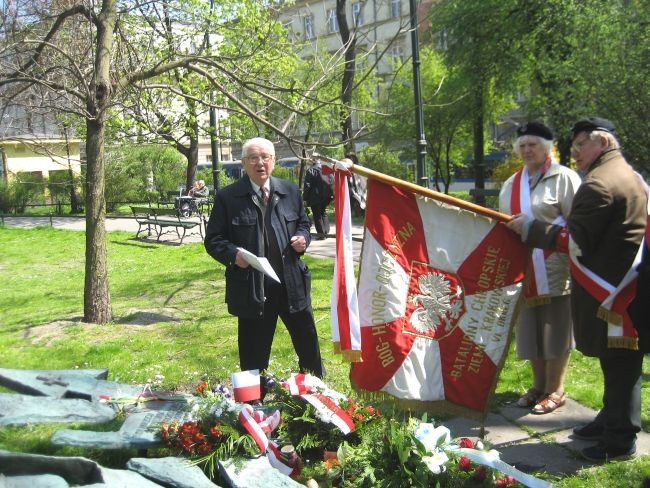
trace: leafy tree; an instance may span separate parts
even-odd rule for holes
[[[402,164],[396,154],[392,152],[385,146],[380,144],[366,146],[358,152],[358,156],[360,164],[376,171],[405,180],[409,179],[408,168],[405,164]]]
[[[137,2],[130,0],[102,0],[96,3],[43,2],[32,0],[11,7],[20,10],[11,29],[3,31],[0,71],[0,96],[6,101],[15,101],[31,89],[42,92],[42,105],[54,111],[78,114],[85,122],[87,167],[86,176],[86,262],[84,296],[84,320],[104,324],[112,319],[107,266],[105,216],[106,212],[105,147],[108,122],[114,110],[137,91],[156,89],[173,91],[174,87],[160,80],[175,70],[182,69],[195,73],[208,81],[211,90],[218,92],[238,110],[247,114],[257,123],[280,135],[280,130],[266,115],[248,104],[251,93],[266,99],[268,106],[277,103],[273,95],[283,88],[258,82],[262,75],[271,73],[277,51],[269,48],[282,35],[282,27],[271,19],[268,3],[251,0],[222,0],[213,12],[207,4],[190,0]],[[223,36],[218,52],[202,55],[193,51],[192,44],[196,36],[195,25],[203,27],[209,21],[213,32]],[[182,35],[176,36],[171,50],[159,34],[167,29],[165,10],[187,25]]]
[[[452,0],[442,0],[438,6],[434,15],[434,30],[447,33],[448,44],[445,53],[449,68],[454,69],[458,77],[466,83],[466,92],[471,102],[467,114],[472,125],[474,170],[477,188],[484,188],[484,177],[485,173],[484,154],[486,147],[485,133],[488,122],[495,121],[506,106],[511,107],[514,94],[523,82],[521,68],[522,64],[521,47],[526,41],[523,32],[528,24],[520,15],[519,0],[466,0],[459,2]],[[477,195],[476,202],[482,204],[485,198]]]
[[[427,143],[427,160],[430,166],[429,174],[433,175],[436,188],[447,193],[453,177],[455,167],[464,165],[468,144],[471,140],[467,116],[471,101],[464,80],[460,79],[455,72],[446,67],[442,54],[430,48],[425,48],[420,51],[422,79],[424,126]],[[398,140],[407,141],[414,132],[414,121],[408,116],[412,111],[412,94],[410,73],[400,71],[386,94],[386,102],[391,114],[382,121],[382,126],[379,132],[384,140]],[[401,152],[405,158],[414,159],[416,148],[411,145],[406,145]]]

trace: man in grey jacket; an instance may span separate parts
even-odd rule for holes
[[[572,152],[578,171],[583,174],[583,181],[575,195],[568,219],[568,234],[559,226],[530,219],[521,214],[506,225],[522,235],[522,240],[530,246],[549,249],[564,247],[561,243],[570,235],[569,246],[578,264],[616,288],[633,265],[644,236],[647,218],[647,197],[643,181],[626,161],[621,153],[613,124],[608,120],[596,117],[577,121],[572,130]],[[586,355],[598,358],[604,379],[603,407],[592,423],[573,429],[576,438],[597,441],[596,445],[583,449],[583,455],[586,459],[597,462],[630,457],[636,453],[635,439],[641,428],[641,379],[643,352],[636,337],[610,333],[616,319],[604,316],[602,300],[595,297],[594,280],[585,280],[585,274],[577,272],[578,266],[573,266],[571,299],[576,349]]]
[[[310,271],[301,259],[310,241],[310,222],[304,210],[299,188],[291,182],[271,176],[275,163],[275,150],[272,142],[262,138],[254,138],[244,143],[242,150],[242,162],[246,175],[236,182],[217,192],[204,243],[208,253],[226,267],[226,301],[229,313],[238,317],[238,341],[241,370],[268,369],[271,348],[278,317],[282,319],[288,330],[299,359],[300,370],[322,377],[323,371],[318,339],[310,299]],[[280,280],[280,284],[252,267],[244,258],[241,249],[266,258]]]

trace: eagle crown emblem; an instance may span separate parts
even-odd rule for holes
[[[462,310],[462,291],[459,286],[452,290],[452,284],[442,273],[432,272],[422,275],[417,279],[420,292],[412,294],[409,299],[411,303],[418,306],[411,315],[410,321],[414,328],[420,332],[425,333],[435,332],[441,327],[441,332],[446,332],[453,327],[452,320],[458,319]]]

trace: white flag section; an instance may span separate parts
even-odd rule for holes
[[[348,172],[336,169],[335,174],[335,184],[336,252],[333,282],[331,297],[331,320],[332,340],[334,344],[335,351],[342,354],[346,360],[353,362],[361,360],[361,343],[357,294],[354,272],[351,220],[351,213],[348,183]],[[322,171],[326,172],[333,170],[324,166]]]
[[[507,347],[529,252],[516,235],[495,220],[402,190],[371,179],[366,210],[366,224],[358,290],[361,332],[362,362],[353,364],[351,376],[355,388],[390,395],[404,401],[447,402],[468,410],[485,412]]]

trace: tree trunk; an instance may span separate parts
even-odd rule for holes
[[[84,321],[92,323],[105,323],[112,320],[111,302],[108,281],[107,252],[105,223],[106,209],[104,193],[105,181],[104,152],[104,121],[92,120],[87,120],[87,140],[86,144],[87,156],[86,205],[86,253],[84,303]]]
[[[476,89],[476,110],[473,123],[474,135],[474,160],[475,188],[481,190],[485,188],[485,182],[484,143],[484,109],[483,90],[484,84],[481,83]],[[485,206],[485,197],[479,190],[474,197],[474,202],[478,205]]]
[[[192,103],[191,109],[193,117],[190,117],[192,126],[188,132],[189,134],[189,145],[186,152],[184,153],[188,161],[186,183],[186,191],[190,190],[196,178],[196,174],[198,162],[198,156],[199,142],[198,138],[199,130],[199,126],[198,119],[195,108]],[[213,158],[217,156],[213,154]]]
[[[84,318],[86,322],[103,324],[112,320],[112,314],[108,278],[107,253],[105,221],[106,213],[105,190],[105,169],[104,152],[106,109],[111,96],[110,73],[110,65],[113,47],[113,36],[117,16],[115,0],[103,0],[97,24],[97,40],[94,77],[87,105],[90,116],[87,120],[87,133],[86,148],[87,164],[86,197],[86,250],[84,304]]]
[[[341,95],[341,106],[340,115],[342,135],[342,141],[345,147],[345,153],[354,152],[353,132],[352,123],[352,115],[351,111],[354,83],[356,55],[356,29],[350,30],[348,26],[346,13],[345,9],[346,5],[346,0],[337,0],[336,5],[336,15],[343,47],[344,47],[345,66],[342,80]]]

